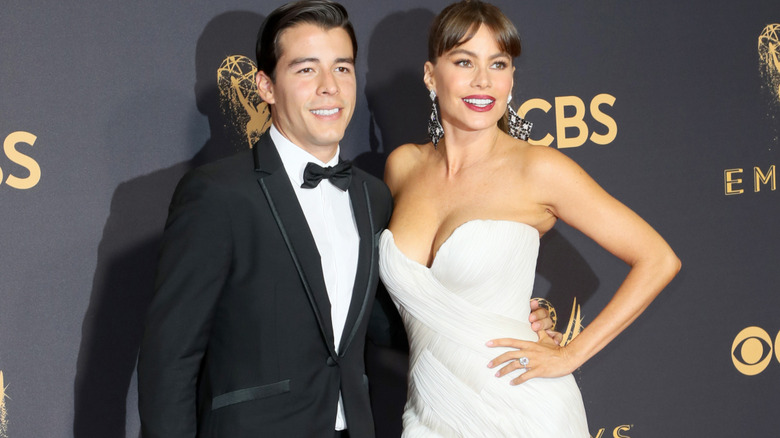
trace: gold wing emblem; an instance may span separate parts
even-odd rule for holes
[[[561,344],[563,346],[567,345],[570,342],[583,330],[581,310],[580,306],[577,303],[575,298],[572,305],[572,309],[571,314],[566,330],[563,334],[563,338]]]

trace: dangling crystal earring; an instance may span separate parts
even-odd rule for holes
[[[510,93],[507,103],[508,125],[510,135],[515,138],[524,140],[528,140],[533,123],[525,120],[518,115],[509,103],[511,102],[512,98]]]
[[[443,128],[439,120],[438,112],[436,106],[436,95],[435,91],[431,89],[429,95],[432,102],[432,109],[429,121],[428,122],[428,134],[436,150],[438,143],[444,135]]]

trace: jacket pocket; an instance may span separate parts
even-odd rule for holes
[[[212,405],[211,409],[214,410],[227,406],[238,403],[265,398],[276,395],[288,392],[290,391],[290,379],[270,384],[242,389],[230,392],[214,397],[212,401]]]

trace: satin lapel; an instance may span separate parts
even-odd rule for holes
[[[297,270],[307,296],[311,304],[323,336],[332,355],[336,356],[332,325],[330,304],[322,272],[320,256],[303,212],[276,150],[268,134],[262,136],[254,148],[255,169],[259,174],[258,183],[267,200]]]
[[[358,263],[351,301],[340,344],[340,354],[344,354],[357,333],[358,328],[366,313],[368,305],[374,294],[369,291],[370,279],[375,273],[377,253],[374,242],[374,232],[373,219],[371,215],[370,197],[366,183],[355,175],[350,185],[349,192],[352,208],[360,240],[359,246]]]

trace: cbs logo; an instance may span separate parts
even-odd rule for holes
[[[773,348],[777,359],[780,363],[780,331],[775,338],[774,347],[770,336],[763,328],[753,326],[743,329],[735,338],[731,350],[732,360],[735,367],[738,371],[745,375],[751,376],[756,375],[764,371],[769,364],[772,358]]]
[[[538,145],[549,146],[556,140],[558,149],[578,147],[582,145],[589,139],[594,143],[604,145],[611,143],[616,137],[618,130],[615,120],[610,116],[604,113],[601,108],[604,105],[612,107],[617,99],[610,94],[602,93],[592,98],[589,105],[589,111],[594,121],[606,127],[606,133],[602,134],[593,129],[592,133],[585,120],[586,112],[585,102],[577,96],[559,96],[554,98],[556,137],[549,134],[540,139],[530,139],[529,143]],[[524,102],[517,110],[519,116],[525,118],[528,111],[539,110],[547,113],[554,107],[547,101],[540,98],[534,98]],[[576,132],[577,136],[567,137],[567,128],[569,133]],[[566,113],[572,114],[568,107],[574,111],[573,115],[567,116]]]
[[[22,143],[32,147],[38,137],[28,132],[21,131],[17,131],[8,135],[3,142],[3,150],[6,157],[13,163],[26,169],[28,174],[25,176],[19,176],[12,174],[8,174],[7,179],[1,167],[0,170],[0,185],[4,182],[10,187],[21,190],[29,189],[37,185],[40,180],[41,174],[41,169],[38,163],[32,158],[22,153],[17,149],[17,145]]]

